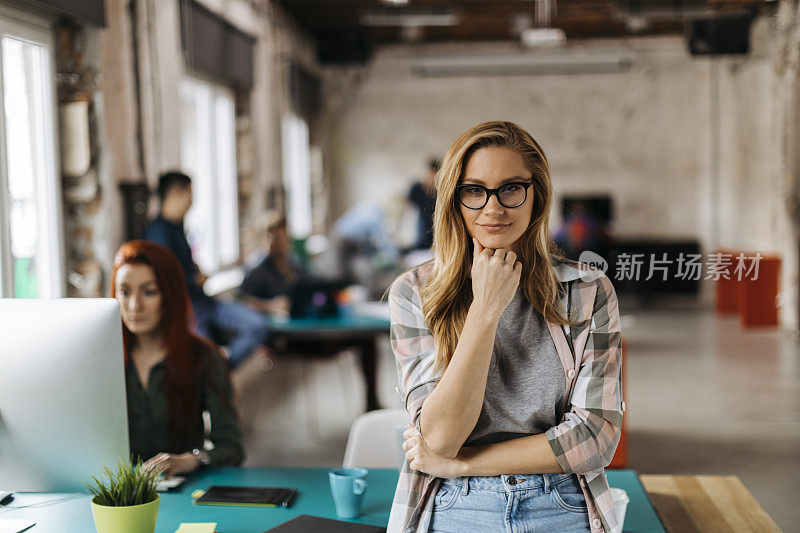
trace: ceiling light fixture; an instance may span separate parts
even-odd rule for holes
[[[521,32],[520,38],[523,45],[531,48],[549,46],[560,46],[566,42],[566,34],[562,29],[556,28],[527,28]]]
[[[391,9],[371,10],[363,12],[359,18],[360,25],[377,27],[384,26],[455,26],[459,24],[460,20],[459,16],[449,9],[435,8],[426,9],[421,8],[417,9],[407,9],[399,10]]]
[[[551,19],[554,13],[557,13],[557,5],[555,0],[536,0],[534,12],[535,27],[532,27],[530,18],[520,14],[512,19],[512,32],[520,37],[521,43],[526,47],[531,48],[560,46],[566,42],[566,33],[561,29],[551,27]]]
[[[458,56],[457,55],[420,57],[412,61],[411,70],[415,75],[423,77],[494,76],[588,74],[620,73],[630,69],[634,61],[634,53],[628,50],[587,51],[577,51],[565,50],[534,53],[528,51],[516,53]]]

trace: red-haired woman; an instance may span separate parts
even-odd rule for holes
[[[138,240],[125,243],[116,254],[112,276],[112,296],[120,301],[123,325],[130,446],[132,456],[146,461],[145,466],[159,469],[168,477],[191,472],[204,465],[239,465],[243,458],[241,431],[232,400],[232,389],[226,365],[216,346],[192,333],[190,327],[193,317],[182,268],[168,249],[151,242]],[[205,409],[210,412],[212,450],[205,452],[202,413]]]

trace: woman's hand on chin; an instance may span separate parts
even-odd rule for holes
[[[420,471],[435,477],[444,478],[453,478],[463,476],[464,464],[457,458],[452,459],[439,456],[431,450],[415,427],[410,425],[403,434],[405,440],[401,448],[405,451],[405,457],[410,463],[410,468],[415,471]]]

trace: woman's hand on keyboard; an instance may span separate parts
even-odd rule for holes
[[[182,474],[190,473],[197,469],[200,465],[200,461],[198,457],[189,452],[181,454],[176,454],[162,453],[155,456],[144,463],[143,467],[146,469],[156,469],[167,478]]]

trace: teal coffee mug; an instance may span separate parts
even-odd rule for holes
[[[363,497],[367,487],[367,483],[366,478],[369,471],[363,468],[339,468],[329,472],[330,484],[332,494],[334,501],[337,514],[340,518],[354,518],[360,516],[362,512]]]

